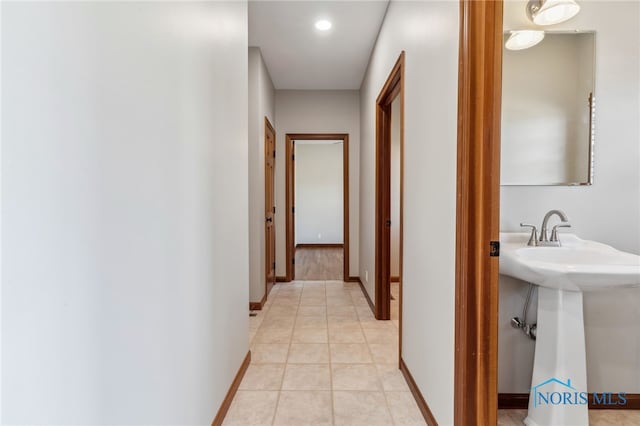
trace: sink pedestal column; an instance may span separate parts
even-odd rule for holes
[[[583,313],[583,292],[574,292],[542,287],[538,287],[538,298],[537,334],[532,381],[527,418],[524,423],[529,426],[588,426],[588,402],[586,368],[586,354]]]

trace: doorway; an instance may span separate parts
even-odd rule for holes
[[[375,319],[386,320],[396,319],[400,320],[402,296],[402,229],[403,181],[404,93],[404,52],[402,52],[384,85],[376,101],[376,210],[375,255]],[[392,313],[392,298],[394,308]]]
[[[275,130],[269,121],[265,116],[265,201],[265,296],[265,300],[276,281],[275,242],[275,223],[274,216],[276,211],[275,204]]]
[[[347,281],[349,276],[349,192],[348,187],[349,177],[348,134],[286,134],[286,142],[286,263],[286,281],[297,279],[316,279],[320,280],[331,279]],[[319,160],[324,154],[319,155],[322,145],[329,148],[322,150],[329,155],[341,154],[341,189],[330,181],[338,175],[327,171]],[[325,232],[321,230],[327,220],[334,223],[342,219],[342,231],[340,236],[335,235],[335,226]],[[304,195],[296,187],[296,169],[303,180],[299,183],[306,186]],[[307,220],[304,227],[300,227],[296,220],[301,212]],[[312,191],[314,187],[321,191],[316,194],[306,194],[307,189]],[[303,262],[305,266],[299,269],[300,273],[296,275],[296,268]],[[324,206],[323,201],[331,200],[329,206]],[[341,211],[335,210],[341,200]],[[341,254],[342,264],[336,267]],[[298,207],[297,201],[303,203]]]

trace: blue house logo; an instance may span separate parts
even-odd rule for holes
[[[546,405],[585,405],[589,404],[589,394],[579,390],[572,386],[570,378],[565,382],[555,377],[549,379],[531,388],[533,399],[533,404],[534,408]],[[626,405],[627,401],[625,392],[621,392],[616,395],[612,393],[598,393],[594,392],[592,399],[593,405]],[[561,390],[548,391],[544,388],[554,383],[560,386],[555,386]]]
[[[534,408],[543,405],[584,405],[588,404],[588,393],[579,391],[571,385],[571,380],[568,379],[564,382],[557,378],[553,377],[537,385],[532,388],[534,400]],[[545,391],[544,388],[553,383],[558,384],[564,390]]]

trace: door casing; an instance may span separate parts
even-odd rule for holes
[[[267,300],[268,295],[276,281],[276,270],[275,266],[276,256],[275,233],[276,229],[275,224],[275,154],[276,132],[266,116],[265,118],[265,134],[264,138],[265,152],[265,251],[265,294],[263,299],[263,303]]]
[[[341,133],[291,133],[286,135],[285,140],[286,155],[285,160],[286,167],[285,171],[286,189],[286,255],[285,259],[286,265],[286,270],[285,281],[291,281],[295,279],[295,176],[294,170],[295,152],[294,140],[342,140],[343,144],[343,241],[344,245],[343,250],[343,281],[349,281],[349,134]]]
[[[501,90],[503,38],[503,0],[488,1],[460,0],[460,17],[458,97],[457,198],[456,217],[455,326],[454,425],[497,425],[498,288],[499,258],[491,256],[490,242],[499,240],[500,152]]]
[[[402,284],[403,260],[403,232],[404,148],[404,85],[405,53],[403,50],[388,77],[376,101],[376,178],[375,239],[375,317],[379,320],[390,320],[390,263],[391,259],[390,242],[391,195],[391,104],[398,96],[400,101],[400,174],[399,257],[399,280]],[[402,306],[402,285],[401,283],[399,304],[401,318]],[[401,348],[402,331],[400,327],[400,346]]]

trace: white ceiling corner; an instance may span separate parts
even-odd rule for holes
[[[388,4],[388,0],[370,1],[329,1],[306,0],[302,1],[249,1],[249,46],[259,46],[276,89],[335,90],[358,90],[361,83]],[[324,34],[316,29],[313,24],[320,19],[327,19],[332,22],[332,28]]]

